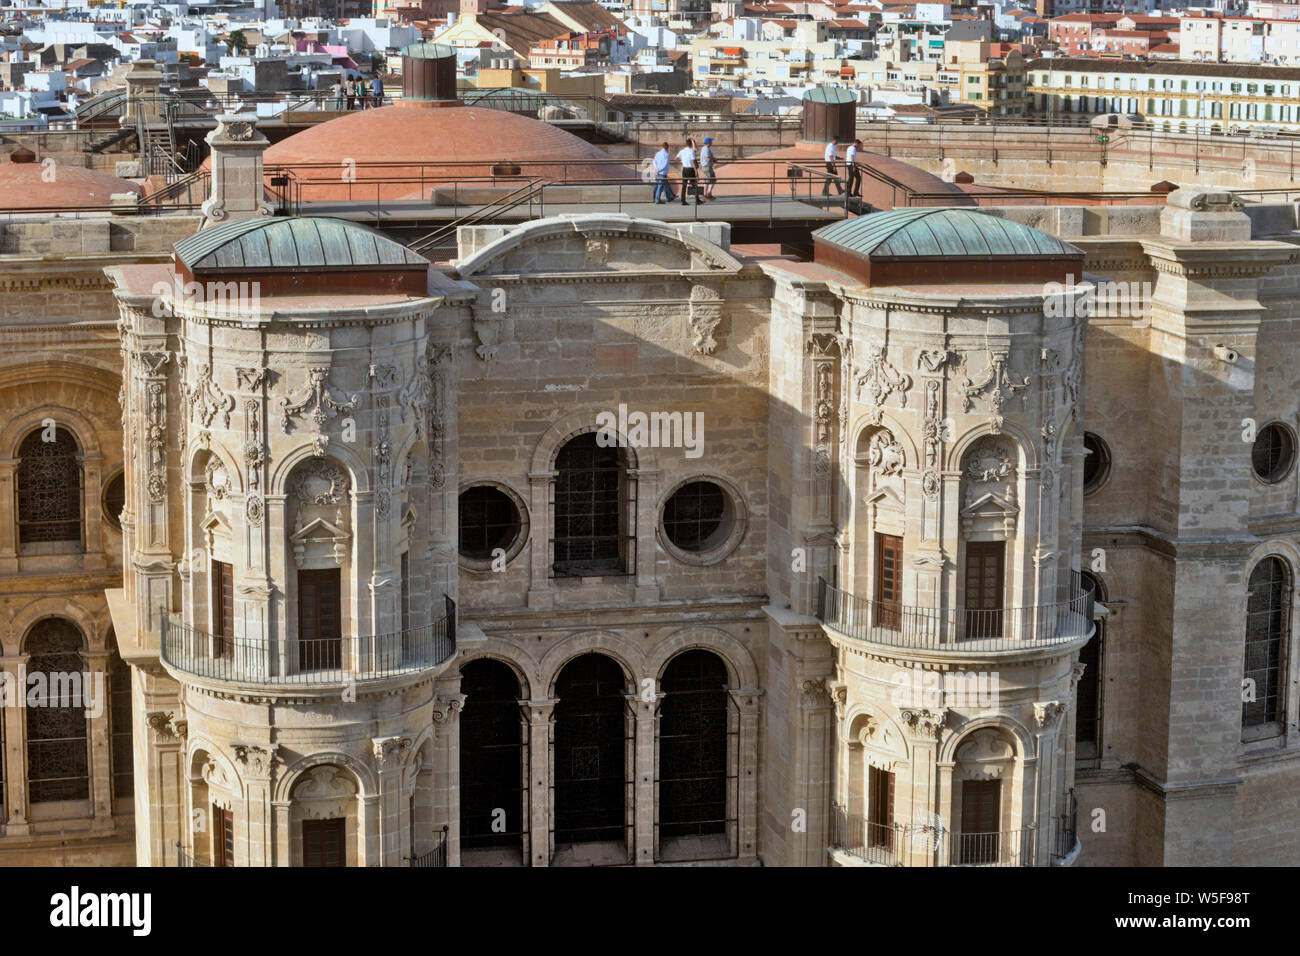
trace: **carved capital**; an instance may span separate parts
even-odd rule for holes
[[[904,723],[915,736],[930,740],[938,740],[946,721],[949,711],[945,708],[935,711],[924,709],[904,709],[899,713]]]
[[[173,711],[147,713],[146,720],[147,724],[154,732],[158,742],[163,743],[184,741],[187,735],[187,720],[176,720]]]
[[[1054,701],[1036,702],[1034,706],[1035,722],[1040,729],[1047,727],[1066,712],[1066,705],[1063,701],[1052,700]]]
[[[373,753],[376,763],[381,770],[398,768],[404,761],[412,748],[413,740],[410,736],[399,735],[380,738],[372,738]]]
[[[270,778],[275,768],[278,757],[278,745],[268,745],[232,743],[231,748],[235,755],[236,760],[242,769],[245,776],[256,778]]]

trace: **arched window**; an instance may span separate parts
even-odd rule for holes
[[[87,716],[82,697],[83,664],[82,660],[83,640],[78,628],[66,620],[52,618],[39,622],[31,632],[25,644],[29,656],[26,718],[28,777],[31,803],[89,799],[89,780],[87,738]],[[33,690],[43,685],[46,692],[38,698],[39,706],[33,706]]]
[[[1283,704],[1280,679],[1283,669],[1284,636],[1289,628],[1290,578],[1286,565],[1278,557],[1266,557],[1255,566],[1250,575],[1248,585],[1242,720],[1243,728],[1276,725],[1283,723]]]
[[[81,542],[81,469],[76,439],[66,430],[41,428],[30,433],[20,445],[17,485],[19,540],[22,545],[53,542]]]
[[[467,850],[494,847],[519,847],[521,834],[523,750],[524,734],[519,704],[520,690],[519,681],[509,666],[499,660],[477,659],[464,665],[461,670],[461,692],[467,696],[460,719],[461,847]]]
[[[1076,758],[1080,761],[1097,761],[1101,756],[1102,699],[1101,667],[1104,650],[1104,619],[1097,619],[1095,634],[1081,650],[1079,661],[1085,668],[1076,688]],[[1092,586],[1095,600],[1102,601],[1104,596],[1099,581],[1087,572],[1080,572],[1086,586]]]
[[[682,842],[687,855],[724,856],[729,854],[728,827],[728,763],[729,705],[726,668],[721,659],[710,651],[698,649],[683,652],[672,659],[664,672],[661,685],[664,696],[660,710],[659,743],[658,815],[661,859],[678,859],[669,843],[676,838],[706,838]]]
[[[107,641],[110,652],[108,682],[113,792],[115,798],[131,798],[134,792],[133,777],[132,696],[131,671],[120,655],[114,632],[110,630]]]
[[[554,515],[554,570],[557,575],[573,575],[624,573],[628,567],[625,528],[630,524],[625,453],[620,447],[601,447],[597,440],[598,432],[587,432],[570,440],[557,455]]]
[[[554,828],[556,845],[626,840],[626,795],[628,787],[626,704],[626,688],[622,669],[610,658],[598,653],[587,653],[567,663],[557,678],[554,738]]]

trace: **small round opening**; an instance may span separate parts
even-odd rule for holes
[[[670,543],[683,551],[694,553],[704,552],[722,543],[730,532],[729,500],[725,491],[715,483],[707,481],[693,481],[682,486],[665,503],[663,518],[664,531]]]
[[[1084,494],[1091,494],[1100,489],[1108,477],[1111,465],[1111,458],[1109,448],[1101,438],[1092,433],[1085,433],[1084,438],[1085,455],[1083,466]]]
[[[475,486],[462,492],[459,497],[459,551],[462,556],[476,560],[491,560],[497,550],[509,551],[520,531],[521,519],[519,511],[511,497],[499,489],[491,486]]]
[[[1270,423],[1258,432],[1252,447],[1252,466],[1255,473],[1260,479],[1268,483],[1275,483],[1283,479],[1290,471],[1295,459],[1295,439],[1289,429],[1279,423]]]

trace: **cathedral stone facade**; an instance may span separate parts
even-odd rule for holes
[[[3,434],[0,559],[5,673],[59,668],[107,675],[102,710],[3,708],[1,861],[259,866],[546,865],[1042,866],[1296,863],[1294,578],[1297,561],[1297,251],[1295,207],[1242,207],[1231,195],[1189,188],[1111,221],[1080,207],[906,208],[843,221],[817,232],[811,260],[733,244],[727,223],[676,224],[605,213],[463,228],[453,264],[437,268],[386,233],[338,218],[271,216],[240,182],[262,182],[257,136],[228,123],[216,134],[220,186],[203,219],[121,220],[102,250],[0,256]]]

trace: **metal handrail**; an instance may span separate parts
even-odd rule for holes
[[[445,823],[441,829],[437,844],[429,852],[411,857],[403,857],[409,867],[447,867],[447,842],[449,827]]]
[[[1094,596],[1092,583],[1073,572],[1068,598],[1051,604],[993,609],[940,608],[908,606],[860,598],[819,578],[816,617],[831,629],[856,641],[922,650],[971,651],[1012,651],[1068,643],[1092,635]]]
[[[850,815],[841,807],[832,806],[830,846],[863,861],[878,865],[908,867],[1025,867],[1037,865],[1036,855],[1038,828],[1033,824],[1010,830],[972,833],[948,830],[941,826],[910,824],[881,824]]]
[[[191,854],[186,852],[182,844],[178,840],[175,844],[177,858],[177,867],[196,867],[211,868],[211,864],[200,860]]]
[[[410,243],[409,248],[418,253],[428,249],[437,248],[449,238],[456,236],[459,227],[487,223],[496,219],[525,202],[531,203],[549,184],[549,180],[539,179],[526,183],[487,205],[481,207]]]
[[[213,680],[290,686],[333,685],[350,681],[371,680],[421,672],[439,666],[452,658],[455,652],[455,603],[448,596],[445,616],[427,625],[384,634],[276,641],[219,636],[187,625],[172,614],[162,614],[161,657],[166,665],[193,676]]]

